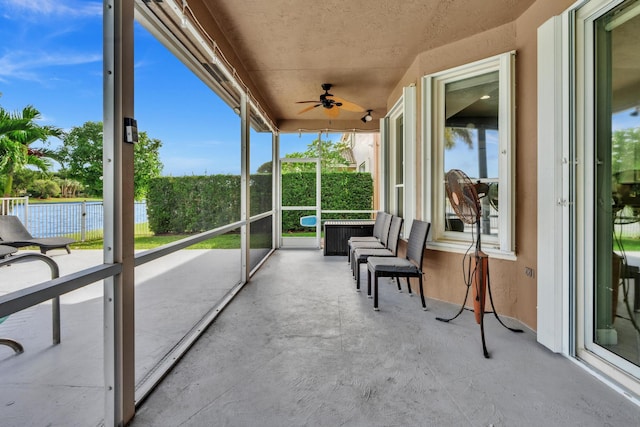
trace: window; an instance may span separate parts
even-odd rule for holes
[[[425,143],[424,158],[426,176],[424,206],[425,215],[432,223],[432,247],[449,248],[453,249],[468,246],[474,236],[476,226],[463,223],[455,214],[447,199],[444,182],[446,172],[452,169],[459,169],[466,173],[472,181],[484,183],[486,196],[481,199],[481,211],[480,226],[484,250],[509,257],[514,255],[514,232],[513,161],[514,109],[513,71],[515,52],[509,52],[502,55],[423,77],[423,86]]]
[[[404,218],[403,230],[403,236],[407,238],[416,210],[415,177],[416,103],[416,93],[415,86],[409,86],[404,88],[402,97],[383,120],[381,128],[382,148],[382,164],[384,189],[381,206],[388,212]]]

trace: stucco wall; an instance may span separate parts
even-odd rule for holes
[[[516,50],[516,139],[515,143],[516,205],[516,261],[510,261],[490,258],[491,287],[496,310],[502,315],[516,318],[535,330],[537,311],[537,234],[537,175],[537,28],[550,17],[559,14],[575,2],[568,0],[539,0],[515,21],[439,48],[424,52],[417,57],[395,89],[388,101],[388,109],[393,106],[402,93],[402,87],[415,84],[420,95],[422,76],[513,50]],[[463,301],[466,288],[463,281],[462,255],[448,252],[428,250],[425,254],[426,292],[429,297],[458,304]],[[417,171],[418,183],[422,176],[420,161],[423,131],[418,123],[417,160],[419,166]],[[415,217],[423,218],[420,199]],[[526,267],[534,269],[534,278],[525,274]],[[418,185],[417,196],[421,199],[422,185]],[[421,117],[421,98],[418,104],[418,117]]]

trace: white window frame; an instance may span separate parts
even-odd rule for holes
[[[381,121],[382,171],[382,181],[383,188],[381,205],[386,212],[397,214],[395,209],[396,201],[396,188],[403,188],[403,238],[407,238],[416,213],[416,133],[417,129],[416,96],[416,89],[415,85],[404,87],[402,97]],[[395,180],[396,174],[396,138],[397,132],[396,123],[401,116],[403,120],[403,157],[402,161],[403,167],[403,184],[397,184]]]
[[[426,219],[432,223],[432,237],[426,246],[431,249],[456,252],[463,252],[467,250],[471,241],[471,234],[445,230],[445,195],[443,181],[444,145],[439,141],[444,141],[444,120],[445,84],[494,71],[499,71],[499,159],[498,163],[500,208],[499,217],[499,232],[496,238],[483,238],[483,250],[496,258],[515,259],[515,128],[515,50],[505,53],[444,71],[424,76],[422,80],[423,124],[423,157],[424,171],[423,210]]]

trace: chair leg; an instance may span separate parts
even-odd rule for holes
[[[406,277],[405,277],[407,285],[408,291],[408,292],[410,295],[410,296],[414,295],[412,293],[410,282],[410,277],[408,276]]]
[[[355,277],[355,273],[353,264],[353,260],[351,260],[351,256],[349,256],[350,262],[349,260],[349,265],[352,273],[352,277]]]
[[[374,273],[374,294],[373,298],[374,300],[373,304],[374,308],[374,311],[379,311],[378,304],[378,275]]]
[[[423,287],[423,283],[422,274],[420,274],[419,279],[420,293],[421,301],[423,309],[424,310],[426,311],[427,309],[425,301]]]
[[[371,295],[371,273],[369,269],[367,267],[367,294],[369,298]]]
[[[356,284],[356,288],[359,293],[360,289],[360,264],[359,260],[356,260],[355,265],[355,274]]]
[[[400,277],[399,276],[395,276],[391,278],[393,279],[391,280],[395,280],[396,283],[398,288],[398,292],[402,292],[400,281]]]
[[[68,254],[70,254],[70,249],[69,245],[66,245],[65,248]]]

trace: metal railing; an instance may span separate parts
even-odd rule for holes
[[[72,238],[79,241],[98,240],[103,238],[104,208],[102,201],[89,202],[29,203],[29,197],[17,197],[15,198],[0,198],[0,215],[13,215],[17,216],[33,236],[38,238],[63,236]],[[148,225],[146,200],[134,203],[134,213],[135,219],[134,234],[137,236],[152,235]]]

